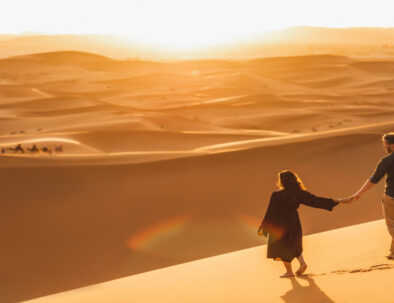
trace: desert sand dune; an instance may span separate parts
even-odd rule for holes
[[[380,133],[393,126],[378,125],[360,134],[351,133],[287,143],[210,155],[176,155],[176,159],[140,164],[126,164],[130,156],[115,155],[113,165],[107,158],[79,156],[79,161],[66,166],[63,157],[53,157],[28,159],[20,157],[12,159],[1,157],[3,193],[9,199],[2,200],[3,228],[4,248],[2,252],[5,257],[2,266],[7,274],[2,280],[9,302],[31,298],[113,279],[150,270],[258,245],[262,239],[256,237],[256,229],[264,213],[270,193],[274,188],[276,172],[285,168],[298,171],[309,189],[319,195],[338,197],[350,194],[368,177],[383,152],[380,147]],[[367,193],[357,204],[342,206],[332,213],[306,208],[301,209],[304,232],[308,234],[381,218],[379,199],[383,183]]]
[[[271,191],[275,189],[276,173],[283,169],[292,169],[299,173],[311,191],[321,196],[340,197],[352,194],[372,172],[383,153],[380,135],[393,130],[392,76],[378,60],[365,64],[358,59],[336,56],[309,56],[237,61],[208,60],[177,62],[122,61],[81,52],[57,52],[16,57],[0,60],[0,132],[0,146],[43,144],[64,144],[63,153],[18,154],[9,152],[0,155],[2,194],[0,210],[3,215],[0,228],[2,243],[0,266],[6,274],[0,277],[4,303],[25,300],[203,258],[260,245],[262,240],[256,237],[256,229],[265,211]],[[304,233],[309,234],[382,218],[379,200],[383,184],[379,184],[354,205],[338,207],[332,214],[311,209],[301,208]]]
[[[372,222],[304,237],[305,255],[309,263],[308,274],[289,279],[277,278],[281,273],[281,264],[265,258],[266,246],[260,246],[225,254],[112,281],[28,301],[32,303],[101,302],[173,302],[283,302],[287,303],[310,302],[342,303],[355,302],[391,303],[394,295],[392,280],[394,276],[394,263],[384,258],[390,239],[383,220]]]
[[[312,55],[314,56],[307,55],[302,56],[295,56],[275,57],[256,59],[251,60],[247,61],[247,64],[252,64],[253,66],[266,67],[266,66],[270,67],[285,64],[288,66],[306,66],[304,65],[313,66],[319,66],[323,67],[329,65],[340,65],[354,63],[355,59],[343,56],[333,55]]]
[[[42,113],[54,111],[61,110],[71,109],[78,110],[82,108],[91,108],[97,106],[107,105],[108,103],[101,101],[89,98],[68,96],[66,97],[60,97],[44,98],[15,103],[14,102],[0,105],[0,109],[7,108],[11,110],[22,110],[34,112],[36,111]]]
[[[87,67],[91,67],[96,65],[93,64],[101,64],[106,63],[114,61],[106,57],[90,53],[81,52],[73,51],[60,51],[58,52],[48,52],[30,55],[19,56],[8,58],[2,60],[3,64],[10,63],[17,64],[21,62],[28,63],[32,63],[41,64],[45,66],[58,65],[60,61],[62,65],[73,65]]]
[[[370,87],[377,88],[381,88],[387,90],[393,90],[394,88],[394,80],[392,79],[388,79],[390,80],[383,80],[372,82],[368,82],[363,84],[359,84],[358,87],[358,88],[362,88],[366,87],[366,88]]]
[[[131,77],[125,78],[113,79],[102,82],[109,84],[115,84],[121,87],[130,87],[137,88],[141,87],[145,89],[158,84],[168,83],[169,85],[184,84],[193,79],[191,74],[186,74],[160,73],[147,73],[135,75]]]
[[[96,131],[94,132],[86,133],[72,136],[82,142],[98,147],[107,152],[112,152],[121,151],[119,152],[136,151],[172,150],[183,151],[192,150],[197,147],[212,142],[216,143],[220,141],[225,142],[257,138],[261,138],[256,134],[255,136],[251,135],[221,134],[210,134],[210,132],[202,133],[203,134],[195,133],[159,132],[155,131]],[[116,137],[116,142],[112,139]]]
[[[14,85],[1,85],[0,90],[0,98],[3,104],[5,102],[2,100],[9,100],[9,99],[14,101],[21,100],[28,100],[37,99],[50,96],[50,94],[41,91],[36,88],[30,87],[26,87]]]
[[[237,133],[203,132],[168,132],[143,130],[137,131],[123,131],[119,129],[108,130],[104,131],[105,127],[88,132],[61,133],[57,140],[72,141],[78,146],[85,146],[82,153],[78,152],[74,154],[78,149],[66,149],[62,156],[57,159],[51,159],[47,162],[43,161],[36,163],[29,157],[25,160],[21,159],[13,164],[7,161],[0,162],[2,166],[25,165],[29,166],[44,165],[81,165],[84,160],[90,165],[98,165],[122,163],[126,164],[151,162],[177,158],[192,157],[210,154],[273,146],[279,146],[292,143],[301,145],[309,141],[329,139],[343,137],[347,140],[352,135],[357,136],[380,132],[385,128],[387,133],[394,125],[394,123],[379,123],[361,127],[357,126],[338,130],[329,130],[305,134],[297,134],[274,132],[241,132]],[[30,143],[32,139],[25,141],[21,137],[16,141],[8,136],[5,145],[9,146],[18,143]],[[37,139],[41,137],[36,135],[35,141],[47,139]],[[75,140],[63,139],[65,137],[73,138]],[[113,137],[117,137],[117,141],[113,141]],[[14,140],[10,145],[9,140]],[[17,154],[12,156],[22,156]],[[28,154],[22,157],[26,158]]]
[[[365,61],[363,62],[354,62],[350,65],[353,67],[362,70],[362,71],[376,74],[386,76],[391,76],[394,70],[394,62],[390,61],[377,61],[379,62],[373,61]]]
[[[2,129],[10,134],[22,132],[27,133],[40,129],[43,133],[57,131],[93,130],[102,127],[115,127],[120,130],[159,130],[173,132],[210,130],[231,133],[254,131],[268,132],[307,133],[380,122],[390,120],[392,115],[391,102],[392,98],[390,76],[380,73],[390,67],[390,62],[373,61],[364,62],[351,58],[329,55],[269,58],[253,60],[243,62],[212,60],[167,63],[119,61],[92,54],[69,51],[28,55],[0,60],[0,69],[4,69],[1,81],[37,82],[35,87],[2,85],[3,94],[1,100],[4,115],[9,114]],[[374,105],[365,109],[366,103]],[[15,103],[16,96],[20,104]],[[358,82],[362,87],[357,89]],[[42,99],[42,93],[47,97]]]
[[[266,146],[281,145],[291,143],[301,143],[313,140],[323,140],[327,138],[338,138],[339,143],[339,137],[355,136],[366,135],[384,130],[390,131],[394,126],[393,121],[388,123],[380,123],[369,125],[344,128],[340,130],[330,130],[322,131],[312,134],[300,134],[296,135],[292,134],[285,134],[281,137],[277,137],[253,139],[227,143],[214,146],[208,146],[197,149],[199,151],[209,151],[207,150],[218,152],[253,148],[257,147]]]
[[[101,83],[96,83],[74,80],[70,80],[66,81],[59,81],[45,84],[40,87],[41,89],[54,94],[58,95],[72,91],[75,94],[92,93],[90,92],[96,93],[102,91],[106,91],[110,90],[113,91],[113,88],[107,85],[99,84]]]
[[[19,140],[15,140],[15,138],[5,140],[0,143],[0,147],[8,148],[13,147],[20,143],[23,149],[24,149],[26,154],[22,155],[28,156],[33,154],[26,148],[31,148],[32,145],[35,144],[40,147],[45,146],[50,148],[51,152],[55,153],[54,146],[61,144],[63,148],[67,150],[67,153],[76,154],[93,154],[102,153],[103,151],[93,147],[82,144],[78,141],[69,138],[53,137],[44,137],[40,136],[39,138],[34,138]],[[6,156],[21,156],[21,154],[15,153],[10,153]],[[40,155],[43,156],[43,154]]]

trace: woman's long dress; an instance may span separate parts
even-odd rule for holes
[[[333,200],[328,198],[318,197],[307,191],[301,190],[296,193],[291,195],[285,190],[272,192],[268,208],[264,218],[258,230],[262,229],[265,236],[269,235],[267,253],[267,258],[279,259],[283,261],[290,262],[296,257],[300,256],[303,250],[302,245],[302,230],[297,209],[302,204],[316,208],[325,209],[331,211],[338,203]]]

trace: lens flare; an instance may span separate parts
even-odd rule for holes
[[[179,216],[159,221],[149,226],[144,229],[137,232],[126,241],[128,247],[136,251],[145,251],[154,246],[158,243],[170,237],[172,237],[182,232],[189,221],[191,216],[187,214]]]

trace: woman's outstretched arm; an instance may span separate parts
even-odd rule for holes
[[[311,207],[325,209],[330,211],[341,201],[335,201],[334,199],[321,197],[313,195],[313,194],[307,191],[302,190],[300,196],[300,203]]]

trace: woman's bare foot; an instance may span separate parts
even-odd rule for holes
[[[301,275],[305,272],[307,268],[307,264],[305,263],[301,264],[300,265],[300,266],[298,270],[296,271],[296,275]]]
[[[294,276],[293,272],[286,272],[286,273],[280,276],[280,278],[294,277],[292,276]]]

